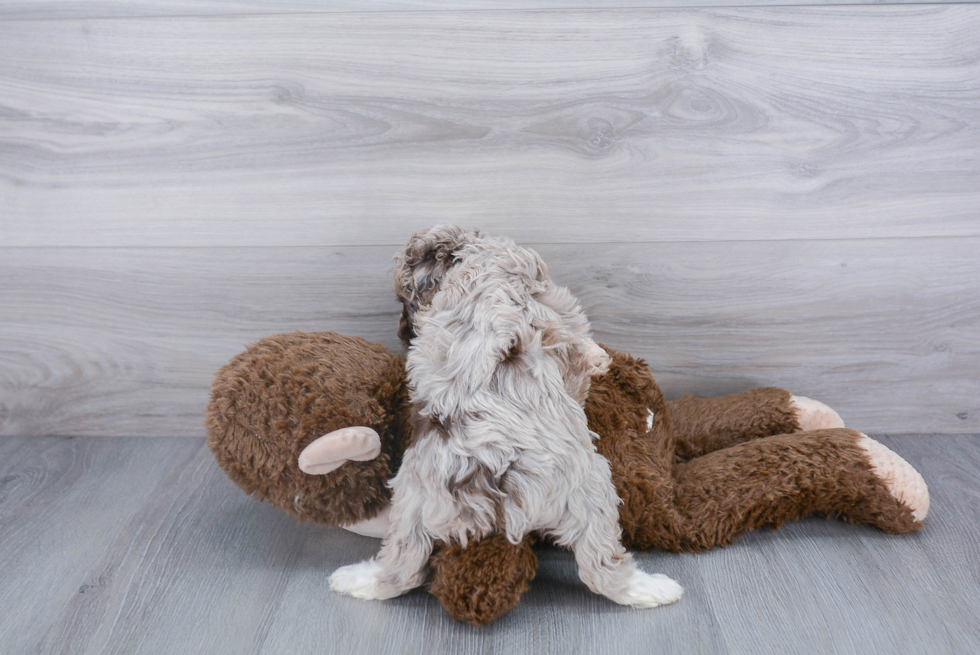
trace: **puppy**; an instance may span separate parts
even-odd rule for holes
[[[621,545],[616,496],[607,461],[596,452],[583,409],[592,373],[603,368],[605,353],[591,340],[588,321],[572,294],[552,282],[539,255],[510,241],[446,225],[417,233],[396,259],[395,286],[404,306],[401,334],[410,344],[406,366],[416,418],[416,438],[390,484],[393,492],[389,528],[377,558],[339,569],[329,578],[333,590],[366,599],[392,598],[423,584],[434,540],[463,544],[499,531],[516,545],[531,531],[549,534],[557,544],[573,549],[581,578],[590,589],[622,604],[648,608],[678,600],[683,589],[667,576],[642,573]]]

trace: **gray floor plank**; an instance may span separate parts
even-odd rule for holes
[[[532,242],[736,240],[980,235],[980,120],[976,100],[980,75],[980,4],[942,5],[578,11],[396,12],[57,21],[0,21],[0,141],[0,202],[5,208],[0,242],[13,246],[174,246],[391,244],[423,222],[467,222]]]
[[[906,580],[907,569],[888,562],[893,552],[898,560],[915,547],[920,535],[895,539],[871,529],[812,519],[787,526],[774,533],[752,533],[716,556],[704,558],[704,577],[721,582],[711,591],[711,603],[732,652],[786,653],[809,643],[811,652],[860,653],[954,653],[943,618],[928,604],[924,590]],[[748,623],[747,616],[757,617]]]
[[[159,481],[174,467],[178,467],[203,446],[198,440],[164,439],[146,443],[138,440],[42,439],[0,439],[0,653],[26,653],[65,608],[74,603],[87,603],[104,592],[114,575],[111,565],[97,576],[86,575],[95,562],[112,552],[111,544],[116,537],[126,538],[126,526],[142,520],[139,513]]]
[[[199,448],[195,457],[159,484],[140,512],[87,572],[87,579],[100,581],[97,592],[71,598],[37,647],[41,652],[142,653],[246,653],[261,643],[272,613],[294,568],[298,536],[312,527],[298,525],[283,514],[248,499],[216,467],[209,451],[196,439]]]
[[[715,394],[774,384],[825,401],[862,430],[974,432],[980,429],[980,257],[980,238],[613,245],[537,245],[554,278],[581,299],[599,341],[646,359],[663,387],[672,398],[686,392]],[[379,341],[396,350],[397,304],[390,286],[391,247],[354,248],[0,249],[0,434],[108,436],[199,436],[209,387],[215,371],[248,343],[275,332],[331,330]]]
[[[373,555],[380,542],[337,530],[297,524],[281,512],[244,496],[216,467],[198,439],[0,439],[0,652],[24,652],[489,653],[561,652],[580,653],[965,653],[980,649],[975,617],[980,610],[977,560],[980,435],[911,435],[879,438],[921,469],[934,497],[928,527],[916,535],[888,536],[866,527],[815,518],[741,536],[731,547],[697,555],[639,554],[641,567],[670,574],[686,585],[686,596],[673,606],[646,611],[628,610],[591,595],[577,579],[570,553],[541,547],[539,574],[519,608],[490,627],[478,628],[451,622],[435,600],[421,591],[388,602],[363,602],[330,593],[326,578],[335,567]]]
[[[980,588],[980,563],[976,555],[980,539],[980,485],[977,481],[976,471],[980,470],[980,444],[971,440],[955,439],[947,441],[938,435],[929,439],[929,447],[913,447],[902,439],[881,437],[881,441],[901,454],[921,472],[930,485],[932,519],[928,528],[919,538],[898,549],[885,542],[863,537],[874,550],[881,567],[900,571],[895,587],[889,591],[897,598],[908,594],[906,588],[911,580],[920,594],[919,614],[935,616],[944,626],[947,639],[936,643],[946,647],[946,652],[963,653],[976,651],[980,640],[980,627],[976,602]],[[922,651],[941,652],[938,648],[923,647]]]
[[[331,597],[325,580],[330,569],[374,555],[380,542],[332,531],[328,534],[310,536],[308,566],[325,568],[320,574],[294,577],[282,598],[272,631],[263,646],[263,652],[338,653],[422,652],[427,653],[604,653],[615,642],[619,653],[649,653],[652,645],[660,652],[695,653],[718,653],[725,649],[708,603],[694,599],[682,613],[676,605],[645,612],[616,606],[588,592],[578,580],[571,554],[547,548],[539,549],[540,569],[521,605],[521,611],[508,614],[492,626],[479,628],[452,622],[434,599],[419,590],[388,603],[368,604],[349,598]],[[705,586],[699,579],[694,556],[667,557],[662,554],[642,554],[637,557],[642,568],[652,571],[663,571],[685,581],[690,592]],[[329,603],[330,612],[324,612],[321,603]]]

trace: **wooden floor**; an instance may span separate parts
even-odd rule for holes
[[[671,575],[686,587],[686,595],[677,605],[645,611],[625,609],[589,593],[577,579],[570,553],[540,549],[541,568],[521,606],[490,627],[476,628],[451,621],[434,598],[420,591],[386,602],[358,601],[330,593],[326,578],[334,568],[373,555],[380,542],[338,530],[298,524],[281,511],[246,497],[219,470],[202,440],[194,438],[2,438],[0,448],[0,653],[617,653],[980,653],[980,557],[980,436],[908,435],[879,438],[918,467],[930,485],[933,503],[928,526],[918,534],[892,537],[871,528],[815,519],[744,535],[731,547],[699,555],[641,554],[641,566]]]

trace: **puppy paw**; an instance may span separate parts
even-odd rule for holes
[[[839,414],[834,410],[822,402],[806,397],[793,395],[790,399],[790,404],[793,409],[794,415],[800,426],[800,431],[808,431],[824,429],[843,428],[844,423]]]
[[[930,502],[928,487],[919,472],[900,456],[882,444],[862,434],[856,444],[864,449],[873,472],[886,486],[891,495],[910,509],[916,521],[923,521],[928,513]]]
[[[662,574],[650,574],[637,570],[632,575],[626,588],[617,600],[621,604],[628,605],[639,608],[651,608],[675,602],[680,599],[683,593],[683,589],[677,582]]]
[[[309,444],[299,455],[298,466],[305,473],[312,475],[321,475],[331,472],[350,460],[367,461],[376,458],[380,453],[380,438],[377,432],[369,427],[355,426],[337,430],[320,437]]]
[[[587,354],[591,376],[600,376],[605,374],[608,370],[612,362],[611,358],[605,350],[596,343],[590,341],[588,345]]]
[[[370,559],[359,563],[338,568],[329,578],[330,587],[335,592],[366,600],[377,600],[382,599],[378,578],[381,568],[374,560]]]

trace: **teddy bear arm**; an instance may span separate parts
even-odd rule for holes
[[[439,543],[430,562],[432,577],[429,590],[455,619],[477,625],[488,624],[516,606],[537,571],[537,559],[532,548],[532,539],[529,535],[518,545],[511,544],[503,535],[493,535],[472,543],[465,548]]]
[[[754,389],[746,392],[714,397],[696,397],[689,395],[667,403],[673,427],[676,451],[680,459],[686,460],[761,437],[798,432],[801,426],[789,390],[772,387]]]

